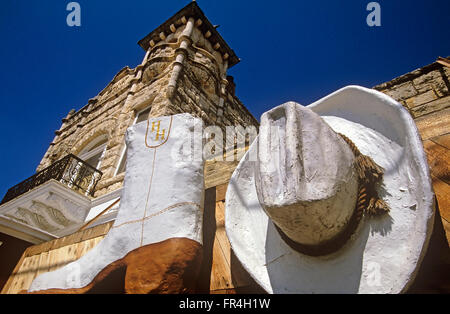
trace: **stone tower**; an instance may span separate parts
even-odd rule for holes
[[[186,112],[203,119],[206,126],[215,125],[224,130],[226,126],[258,126],[258,122],[234,94],[235,89],[233,78],[227,75],[227,70],[239,62],[239,58],[223,39],[195,2],[191,2],[137,43],[146,53],[142,63],[133,69],[126,67],[119,72],[100,94],[89,100],[87,105],[77,111],[73,110],[66,117],[37,169],[42,170],[68,154],[73,154],[83,159],[84,152],[93,147],[105,147],[92,161],[92,165],[102,172],[103,176],[97,186],[95,196],[100,196],[121,188],[126,160],[124,135],[127,128],[133,124],[145,120],[149,114],[153,117]]]
[[[204,15],[196,3],[192,2],[140,41],[139,45],[147,52],[144,62],[145,66],[142,70],[141,84],[145,85],[136,96],[136,101],[140,102],[140,95],[153,104],[151,112],[151,116],[165,115],[183,112],[190,112],[202,118],[206,124],[224,125],[239,123],[243,125],[256,123],[234,95],[234,84],[231,77],[227,77],[227,70],[239,62],[238,57],[222,38],[215,28]]]

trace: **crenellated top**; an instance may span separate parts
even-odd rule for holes
[[[194,18],[196,28],[200,30],[209,41],[216,51],[220,52],[224,60],[228,60],[228,68],[230,68],[241,61],[240,60],[232,49],[228,45],[221,36],[216,29],[206,17],[195,1],[193,1],[186,6],[137,43],[146,51],[160,41],[165,39],[167,35],[175,32],[177,28],[187,23],[190,18]]]

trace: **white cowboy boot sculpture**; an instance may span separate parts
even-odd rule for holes
[[[204,163],[201,156],[201,133],[195,138],[194,131],[202,131],[202,121],[186,113],[172,116],[153,118],[129,128],[126,136],[128,151],[126,172],[120,206],[117,218],[111,230],[100,244],[78,260],[55,271],[43,274],[35,279],[28,292],[41,293],[96,293],[114,292],[137,293],[178,293],[193,292],[196,276],[202,257],[202,228],[204,191],[203,170]]]

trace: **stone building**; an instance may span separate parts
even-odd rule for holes
[[[97,187],[96,196],[101,196],[120,188],[125,167],[123,158],[125,149],[124,136],[126,129],[131,125],[147,119],[148,115],[152,117],[188,112],[203,119],[206,125],[216,125],[223,128],[228,125],[257,126],[257,121],[234,94],[235,89],[233,78],[227,75],[227,70],[238,63],[239,59],[208,20],[194,1],[181,10],[140,41],[139,44],[146,53],[142,63],[134,69],[126,67],[120,71],[99,95],[89,100],[87,105],[79,110],[70,112],[63,122],[48,150],[38,167],[37,171],[44,169],[64,156],[71,153],[80,156],[89,151],[91,145],[104,147],[104,151],[98,150],[97,159],[91,161],[95,167],[104,173]]]
[[[206,17],[196,3],[192,2],[144,38],[138,43],[146,53],[142,63],[133,69],[125,66],[97,96],[89,100],[87,105],[77,111],[73,110],[62,120],[62,124],[37,169],[37,173],[45,172],[41,176],[52,176],[57,169],[52,169],[65,157],[71,154],[82,160],[71,159],[64,161],[59,169],[69,163],[62,178],[66,186],[49,187],[36,194],[36,188],[27,191],[30,182],[22,183],[12,189],[5,198],[4,202],[30,192],[35,194],[25,202],[9,204],[8,208],[3,207],[2,214],[15,222],[19,222],[58,237],[69,234],[79,229],[83,223],[98,214],[118,198],[124,177],[126,162],[125,132],[130,125],[147,120],[148,116],[154,117],[186,112],[203,119],[205,126],[218,126],[225,132],[225,126],[239,125],[243,127],[258,126],[257,121],[234,94],[235,89],[233,78],[227,75],[227,70],[238,63],[239,59]],[[112,219],[115,206],[108,214],[102,217],[102,222]],[[49,239],[49,235],[41,235],[35,242]],[[68,187],[83,192],[74,194]],[[71,214],[75,207],[80,212],[76,215]],[[56,203],[66,203],[63,207]]]
[[[142,63],[133,69],[126,67],[120,71],[99,95],[88,101],[87,105],[77,111],[73,110],[62,120],[62,124],[39,165],[34,176],[10,189],[0,205],[0,218],[1,252],[15,248],[15,254],[1,265],[0,288],[4,285],[2,293],[15,293],[28,288],[37,275],[63,266],[79,258],[101,241],[110,228],[116,216],[126,165],[125,131],[130,126],[151,117],[187,112],[203,119],[206,126],[216,125],[223,130],[228,126],[258,127],[258,122],[236,96],[233,78],[227,75],[227,70],[238,63],[239,59],[199,8],[195,1],[182,9],[139,42],[145,53]],[[437,62],[375,87],[402,103],[414,117],[424,142],[424,146],[428,155],[443,224],[449,238],[450,232],[449,192],[450,106],[450,68],[448,59],[439,59]],[[224,228],[224,204],[227,185],[238,161],[209,160],[205,165],[204,258],[198,287],[198,292],[209,293],[261,292],[259,288],[242,268],[231,250]],[[234,153],[234,141],[229,148]]]

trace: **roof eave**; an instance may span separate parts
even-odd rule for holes
[[[228,69],[240,62],[240,60],[232,49],[228,45],[208,19],[195,1],[193,1],[179,11],[165,22],[158,27],[138,42],[139,46],[143,48],[146,52],[149,48],[151,39],[157,42],[160,40],[159,34],[162,32],[169,33],[171,32],[170,27],[173,23],[177,28],[183,24],[181,20],[183,16],[187,19],[191,17],[202,20],[202,24],[198,27],[203,34],[210,30],[211,36],[207,39],[212,43],[218,43],[221,45],[217,50],[221,52],[222,55],[228,54]]]

